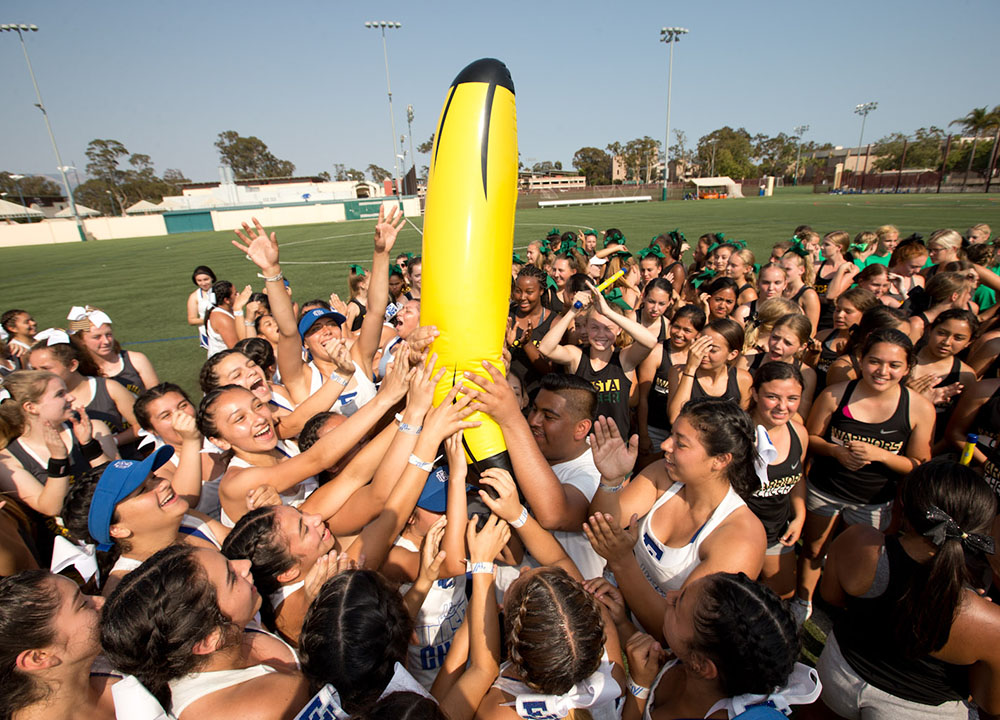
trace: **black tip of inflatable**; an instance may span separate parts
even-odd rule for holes
[[[475,486],[483,489],[494,498],[498,497],[496,491],[490,486],[481,484],[480,481],[483,471],[492,468],[497,467],[505,470],[513,476],[514,473],[509,454],[506,450],[484,459],[476,459],[468,465],[468,471],[467,482]]]
[[[484,58],[475,61],[466,66],[456,77],[451,86],[456,86],[462,83],[473,82],[478,82],[491,84],[506,88],[513,94],[515,93],[514,85],[509,70],[501,61],[491,58]]]

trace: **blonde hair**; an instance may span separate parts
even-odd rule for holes
[[[851,242],[850,236],[846,231],[838,230],[826,234],[823,238],[824,241],[828,241],[835,244],[840,248],[842,253],[846,255],[850,248]]]
[[[754,254],[746,248],[734,250],[731,256],[736,254],[743,260],[747,267],[744,281],[756,287],[758,274],[754,268],[756,261]]]
[[[804,285],[811,287],[815,284],[816,269],[810,254],[801,255],[795,252],[789,251],[782,256],[782,260],[786,257],[797,259],[798,263],[802,266],[804,270],[802,278]]]
[[[975,231],[984,231],[988,237],[991,236],[992,232],[991,228],[988,224],[984,223],[980,223],[970,227],[967,232],[968,235]]]
[[[898,236],[899,232],[898,228],[890,224],[880,226],[876,229],[875,233],[879,241],[883,241],[890,234],[894,233]]]
[[[941,229],[932,233],[927,244],[929,248],[931,243],[936,243],[946,249],[955,250],[960,250],[962,246],[963,240],[962,236],[956,231],[951,229]]]
[[[545,261],[546,255],[542,250],[543,246],[543,242],[538,240],[530,241],[527,247],[535,246],[537,251],[536,256],[536,260],[532,263],[526,261],[526,264],[532,264],[540,270],[543,270]]]
[[[2,388],[8,392],[11,397],[0,402],[0,446],[5,447],[24,432],[27,420],[23,405],[29,402],[36,402],[43,396],[50,380],[59,379],[57,375],[47,371],[33,370],[17,370],[3,379]]]
[[[878,234],[876,232],[868,231],[861,231],[854,237],[854,245],[864,245],[864,251],[871,249],[874,243],[878,242],[879,238]]]
[[[800,314],[805,315],[797,303],[786,298],[780,297],[774,297],[759,303],[755,320],[747,324],[744,333],[743,351],[746,352],[756,347],[761,334],[769,334],[778,321],[788,315]]]

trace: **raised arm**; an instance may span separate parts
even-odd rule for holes
[[[568,367],[571,372],[575,372],[582,356],[582,351],[576,346],[559,344],[574,319],[585,310],[590,301],[590,292],[582,291],[575,294],[572,302],[563,315],[558,317],[540,341],[537,350],[544,356],[553,362]],[[580,302],[584,306],[578,311],[575,307],[575,302]]]
[[[303,371],[305,364],[302,355],[302,344],[291,298],[285,290],[279,259],[279,250],[275,232],[268,234],[257,219],[253,218],[254,228],[243,222],[243,231],[235,231],[240,240],[231,243],[258,267],[265,282],[272,314],[278,326],[279,334],[277,361],[282,380],[292,397],[302,397],[309,394],[308,379]]]
[[[398,234],[405,222],[402,212],[394,206],[386,213],[384,204],[380,205],[378,222],[375,227],[374,250],[368,297],[367,311],[362,323],[358,339],[354,347],[357,348],[356,358],[368,377],[372,375],[372,360],[379,347],[384,316],[388,301],[388,274],[391,252]]]
[[[519,479],[518,485],[542,526],[550,530],[578,530],[586,514],[586,506],[574,508],[573,496],[563,487],[539,449],[529,426],[521,412],[513,392],[502,373],[488,362],[483,362],[484,371],[490,378],[466,372],[465,377],[466,383],[476,383],[468,388],[469,395],[477,402],[477,409],[484,411],[500,425],[512,464],[515,478]],[[578,496],[583,497],[575,488],[571,488]]]
[[[648,354],[651,349],[657,345],[657,337],[640,323],[614,311],[609,305],[603,295],[598,292],[592,283],[588,283],[598,311],[603,315],[614,322],[636,340],[621,353],[623,369],[627,372],[636,368]]]

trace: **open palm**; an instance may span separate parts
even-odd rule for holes
[[[254,228],[250,227],[247,223],[242,223],[243,231],[238,229],[234,231],[243,243],[233,240],[232,244],[241,251],[262,270],[268,270],[277,265],[279,260],[279,251],[275,232],[268,234],[262,226],[257,218],[253,218]]]

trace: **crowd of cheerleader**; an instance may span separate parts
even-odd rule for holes
[[[434,391],[446,371],[433,351],[438,329],[420,323],[422,258],[393,252],[404,218],[386,206],[375,225],[371,263],[347,268],[349,298],[297,298],[282,269],[278,239],[255,220],[236,232],[230,278],[253,266],[261,281],[242,287],[198,265],[185,312],[208,356],[196,377],[162,378],[145,354],[121,348],[128,333],[100,306],[74,306],[40,332],[28,299],[0,317],[0,718],[496,719],[729,718],[963,718],[1000,713],[1000,566],[994,555],[1000,485],[1000,273],[989,226],[901,235],[891,224],[856,234],[798,226],[763,258],[724,233],[707,233],[690,246],[679,229],[637,243],[618,228],[554,230],[512,257],[510,309],[502,360],[459,378],[437,405]],[[486,415],[502,429],[508,453],[496,468],[469,461],[462,436]],[[802,654],[803,625],[826,637],[818,659]]]

